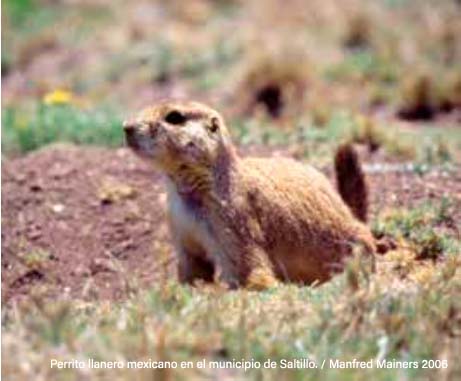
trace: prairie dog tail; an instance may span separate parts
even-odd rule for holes
[[[361,164],[358,154],[351,143],[346,143],[339,146],[335,155],[335,167],[336,179],[339,193],[344,201],[349,207],[356,218],[363,222],[367,222],[368,204],[368,186]]]

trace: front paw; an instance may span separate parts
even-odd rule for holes
[[[245,282],[245,287],[249,290],[258,291],[262,291],[277,286],[278,282],[274,275],[270,270],[263,268],[256,268],[251,271],[247,278]]]

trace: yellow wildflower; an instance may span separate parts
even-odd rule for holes
[[[65,90],[62,90],[58,89],[47,93],[43,98],[43,102],[48,105],[68,104],[72,102],[73,100],[73,93]]]

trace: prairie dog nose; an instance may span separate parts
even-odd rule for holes
[[[132,133],[135,131],[137,124],[137,123],[131,120],[128,120],[123,122],[123,128],[124,130],[127,134]]]

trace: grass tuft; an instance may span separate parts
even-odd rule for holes
[[[110,110],[101,109],[97,110],[82,110],[70,105],[51,105],[39,104],[30,112],[10,107],[4,110],[2,116],[2,148],[5,153],[18,153],[27,152],[56,141],[80,144],[88,144],[114,146],[122,145],[123,137],[120,118]]]

